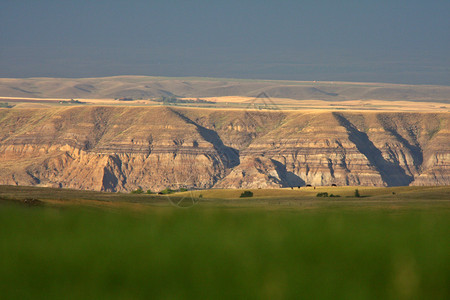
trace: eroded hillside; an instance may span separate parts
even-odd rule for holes
[[[68,108],[30,109],[0,109],[0,184],[37,185],[109,191],[130,191],[139,187],[155,191],[181,185],[197,188],[257,188],[314,185],[362,185],[385,186],[408,185],[441,185],[450,183],[450,137],[448,113],[410,113],[299,111],[250,111],[156,107],[105,107],[81,106]]]

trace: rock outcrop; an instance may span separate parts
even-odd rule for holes
[[[450,183],[450,129],[448,113],[323,112],[311,111],[248,111],[159,107],[106,107],[81,106],[69,108],[30,109],[0,109],[0,184],[48,186],[106,191],[128,191],[140,188],[156,191],[169,187],[185,186],[192,188],[263,188],[314,185],[359,185],[382,186],[413,185],[445,185]]]

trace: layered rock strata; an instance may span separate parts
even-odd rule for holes
[[[381,186],[414,185],[445,185],[450,183],[450,148],[449,113],[318,112],[314,111],[248,111],[159,107],[105,107],[81,106],[68,108],[30,109],[0,109],[0,184],[49,186],[106,191],[129,191],[139,188],[157,191],[167,187],[212,188],[263,188],[314,185],[358,185]]]

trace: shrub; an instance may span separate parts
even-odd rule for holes
[[[241,193],[240,198],[247,197],[253,197],[253,192],[249,191],[243,191],[245,192]]]
[[[179,190],[180,192],[184,192],[189,191],[185,188],[180,188]]]
[[[11,105],[7,102],[1,102],[0,104],[0,108],[11,108],[15,106],[13,105]]]
[[[156,193],[152,192],[150,189],[146,191],[146,194],[154,194]]]
[[[338,195],[330,194],[329,197],[340,197],[340,195]]]
[[[328,197],[328,193],[326,192],[321,192],[323,193],[319,193],[315,196],[318,197]]]
[[[358,189],[355,189],[355,193],[354,196],[357,197],[361,197],[360,193],[359,193]]]
[[[131,193],[134,194],[142,194],[144,191],[140,188],[137,189],[132,191]]]
[[[159,193],[166,194],[171,194],[176,192],[176,190],[173,190],[169,188],[167,188],[163,190]]]

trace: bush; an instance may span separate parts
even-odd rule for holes
[[[323,193],[319,193],[315,196],[318,197],[342,197],[339,195],[329,194],[326,192],[321,192]]]
[[[189,191],[185,188],[181,188],[180,187],[179,192],[184,192]]]
[[[253,197],[253,192],[249,191],[243,191],[245,192],[241,193],[240,198],[247,197]]]
[[[167,188],[163,190],[159,193],[164,194],[171,194],[176,192],[176,190],[173,190],[169,188]]]
[[[15,106],[13,105],[11,105],[7,102],[1,102],[0,104],[0,108],[11,108]]]
[[[354,196],[357,197],[361,197],[360,193],[359,192],[357,188],[355,191],[355,192]]]
[[[152,192],[150,189],[146,191],[146,194],[154,194],[156,193]]]
[[[137,189],[131,192],[133,194],[142,194],[144,191],[140,188]]]

